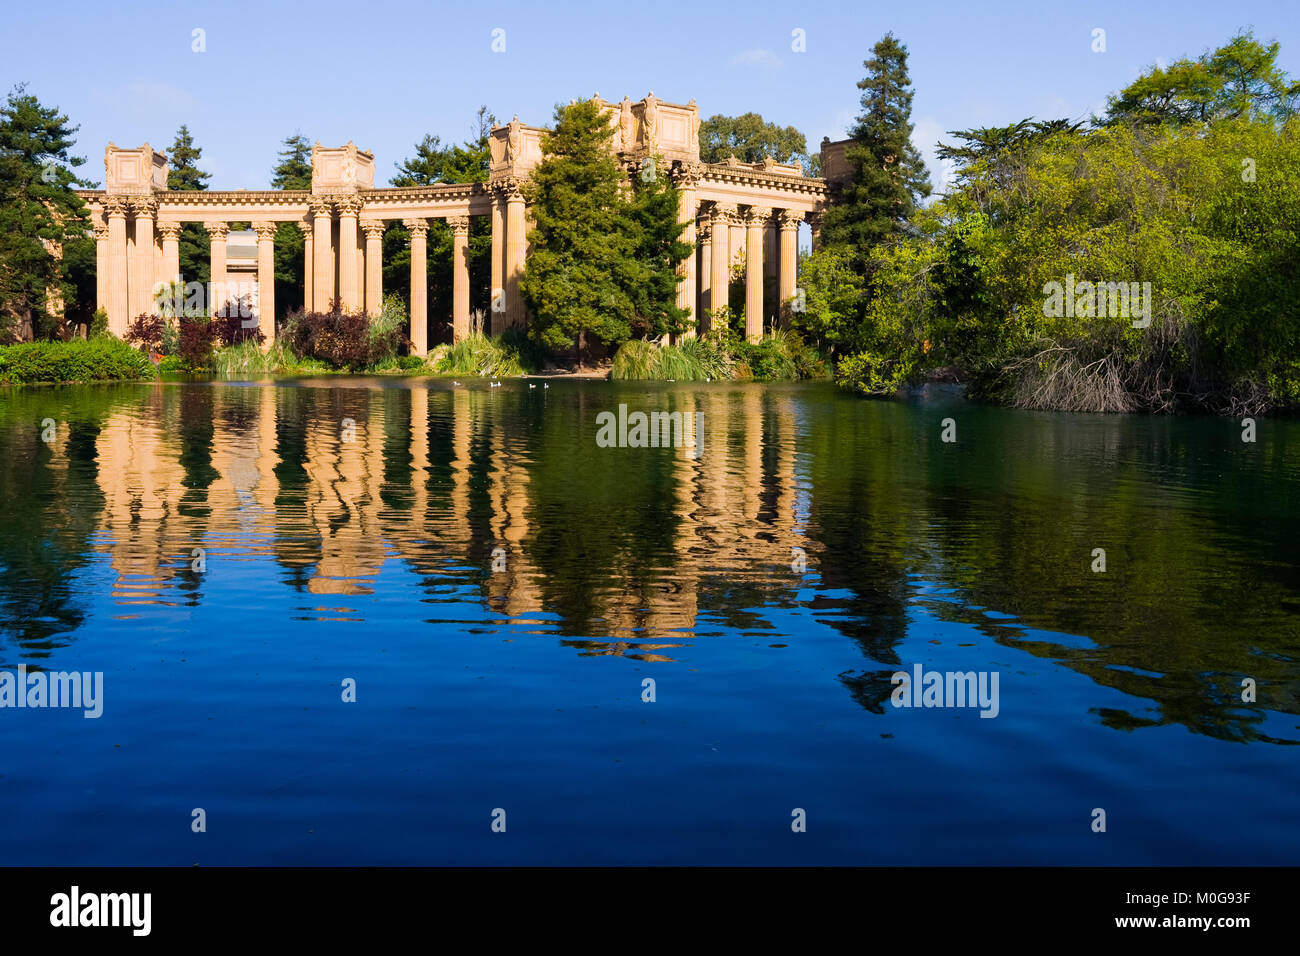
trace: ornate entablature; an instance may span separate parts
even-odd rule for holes
[[[134,149],[119,148],[111,141],[105,150],[106,191],[116,195],[146,195],[154,192],[167,190],[168,164],[166,155],[152,149],[148,143]]]

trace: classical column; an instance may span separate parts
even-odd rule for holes
[[[158,228],[162,242],[162,258],[161,279],[169,283],[174,283],[180,280],[179,248],[179,239],[184,224],[177,222],[160,222]]]
[[[424,356],[427,352],[427,328],[428,324],[426,242],[428,223],[426,219],[404,219],[403,223],[410,235],[410,336],[413,354]]]
[[[696,194],[695,187],[702,169],[698,164],[682,166],[679,176],[679,221],[686,223],[680,240],[692,244],[692,252],[678,267],[679,280],[676,306],[688,310],[688,328],[685,334],[686,338],[694,337],[697,325],[696,306],[696,264],[694,250],[696,239]]]
[[[108,309],[110,271],[109,228],[102,215],[97,215],[93,221],[93,231],[96,247],[96,308]]]
[[[306,313],[314,310],[313,289],[314,268],[313,231],[312,221],[308,219],[307,221],[297,224],[304,238],[304,294],[303,309]]]
[[[525,307],[519,291],[519,283],[524,274],[526,245],[525,201],[517,183],[512,183],[508,189],[506,200],[506,259],[505,263],[506,313],[506,327],[522,327],[525,323]]]
[[[366,310],[371,316],[378,315],[382,307],[382,239],[386,223],[380,220],[368,220],[360,224],[365,236],[365,292]]]
[[[746,281],[745,314],[746,339],[751,342],[761,341],[763,332],[763,287],[764,277],[763,250],[764,230],[772,212],[770,208],[750,206],[745,220],[746,228],[745,253],[746,260],[745,277]]]
[[[135,198],[131,204],[135,219],[135,244],[133,261],[129,265],[130,312],[129,319],[134,320],[136,316],[154,312],[152,293],[154,278],[154,217],[158,204],[153,198]]]
[[[218,309],[223,309],[226,303],[227,267],[227,239],[229,227],[227,222],[208,222],[203,224],[210,235],[210,281],[209,308],[210,314],[216,314]]]
[[[252,225],[258,239],[258,328],[265,337],[264,347],[268,347],[275,337],[275,294],[274,241],[277,225],[272,222],[254,222]]]
[[[468,244],[470,221],[468,216],[458,216],[447,219],[453,234],[452,252],[453,302],[452,320],[453,334],[453,342],[457,343],[468,337],[470,330],[470,272]]]
[[[339,256],[339,293],[344,312],[356,312],[360,307],[357,285],[357,268],[358,216],[361,204],[359,199],[348,197],[339,200],[336,204],[339,217],[339,232],[338,236]]]
[[[492,194],[491,237],[491,280],[489,322],[488,330],[490,335],[498,335],[504,330],[505,312],[504,265],[505,259],[505,203],[500,189],[493,189]]]
[[[711,287],[712,293],[710,307],[712,311],[727,307],[729,302],[730,267],[731,257],[730,237],[731,223],[736,214],[736,205],[715,203],[711,228],[712,236],[712,270]]]
[[[796,283],[798,226],[803,217],[799,212],[787,209],[780,212],[779,219],[779,257],[778,294],[780,325],[788,328],[791,314],[791,300],[795,293]]]
[[[808,215],[811,231],[811,251],[815,252],[821,247],[821,231],[824,217],[822,212],[816,212]]]
[[[128,324],[129,300],[127,254],[126,200],[110,196],[105,202],[109,234],[109,262],[107,294],[109,327],[110,331],[119,338],[124,335]]]
[[[312,290],[313,312],[327,312],[334,297],[334,282],[332,236],[332,203],[326,199],[312,199],[310,209],[314,220],[312,233],[313,253],[313,269]]]
[[[698,269],[699,284],[697,300],[697,327],[700,334],[711,332],[712,325],[708,312],[711,307],[711,290],[712,268],[711,262],[712,242],[712,231],[710,221],[707,217],[702,217],[697,221]]]

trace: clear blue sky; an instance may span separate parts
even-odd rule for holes
[[[282,138],[297,130],[327,146],[352,140],[375,154],[379,186],[426,132],[457,141],[467,138],[475,109],[485,103],[503,123],[516,113],[526,124],[548,124],[555,103],[597,92],[609,100],[650,92],[672,102],[698,101],[703,114],[753,112],[804,131],[813,150],[825,134],[839,139],[858,109],[857,83],[873,43],[891,29],[909,46],[917,142],[928,157],[944,130],[1012,122],[1026,116],[1083,118],[1147,65],[1216,47],[1242,27],[1282,44],[1281,63],[1291,74],[1300,74],[1300,4],[1295,0],[1080,3],[905,3],[829,2],[662,3],[514,2],[440,4],[427,2],[244,2],[151,4],[126,2],[24,3],[7,5],[0,40],[0,83],[24,81],[43,102],[57,105],[80,125],[78,152],[88,158],[89,178],[102,181],[105,143],[167,149],[180,122],[188,123],[215,188],[265,188]],[[193,29],[206,30],[206,53],[191,52]],[[1092,30],[1106,30],[1106,53],[1092,52]],[[505,29],[506,52],[491,52],[493,29]],[[806,53],[792,52],[792,30],[806,31]]]

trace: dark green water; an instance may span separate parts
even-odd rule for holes
[[[103,716],[90,720],[74,709],[0,708],[0,859],[7,863],[1296,863],[1300,724],[1300,423],[1260,421],[1252,444],[1235,421],[1033,414],[977,407],[943,397],[906,403],[861,401],[824,386],[635,386],[588,380],[540,385],[325,379],[298,383],[54,388],[0,391],[0,670],[103,671]],[[630,409],[703,413],[702,455],[675,449],[597,447],[597,414]],[[971,707],[895,707],[891,674],[923,670],[998,675],[999,700],[993,720]],[[191,832],[192,809],[205,809],[210,832]],[[509,816],[505,835],[489,828],[496,808]],[[943,418],[955,420],[956,442],[941,441]],[[1242,701],[1242,679],[1257,682],[1257,700]],[[1106,833],[1092,830],[1094,809],[1107,811]],[[807,832],[791,831],[794,810],[805,811]]]

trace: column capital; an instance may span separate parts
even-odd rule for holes
[[[412,239],[417,236],[422,237],[426,236],[430,225],[426,219],[420,218],[418,219],[406,219],[402,220],[404,226],[410,234]]]
[[[807,214],[806,219],[814,229],[821,227],[824,221],[824,213],[819,210]]]
[[[129,208],[129,203],[124,197],[110,196],[103,199],[103,204],[106,216],[110,218],[124,218]]]
[[[358,216],[362,208],[363,204],[362,200],[358,197],[350,196],[343,196],[334,199],[334,205],[339,215],[344,216],[354,217]]]
[[[762,226],[772,218],[772,209],[769,207],[755,206],[750,206],[745,215],[745,224],[749,226]]]
[[[509,202],[522,200],[522,181],[513,177],[506,177],[491,183],[501,201]]]
[[[166,221],[157,223],[157,229],[162,239],[167,240],[178,240],[183,227],[183,223],[177,222]]]
[[[694,188],[704,174],[704,163],[681,162],[676,165],[673,171],[673,177],[679,188]]]
[[[313,228],[313,222],[311,218],[309,218],[305,221],[294,223],[302,233],[304,239],[309,240],[312,238]]]
[[[332,217],[334,205],[332,200],[328,198],[314,197],[309,202],[309,208],[313,218],[324,217]]]
[[[734,224],[739,222],[740,218],[737,205],[726,203],[715,203],[713,210],[713,218],[717,221],[725,222]]]
[[[795,210],[783,209],[778,212],[780,229],[783,231],[796,231],[800,223],[804,217],[802,213]]]
[[[467,236],[469,231],[470,224],[470,220],[468,216],[457,216],[446,219],[448,224],[456,236]]]
[[[93,232],[95,240],[107,240],[109,237],[109,230],[108,226],[105,222],[95,221],[93,224]]]
[[[278,224],[273,222],[261,221],[251,223],[259,241],[268,240],[273,241],[275,236]]]
[[[712,227],[710,219],[706,218],[697,221],[696,230],[696,239],[698,245],[711,244],[712,236]]]
[[[385,230],[386,223],[381,220],[365,220],[360,223],[360,227],[367,239],[381,239]]]
[[[222,238],[226,237],[229,232],[229,224],[226,222],[205,222],[203,225],[213,239]]]
[[[158,206],[157,200],[149,197],[138,197],[130,199],[130,208],[137,217],[153,218],[156,214]]]

